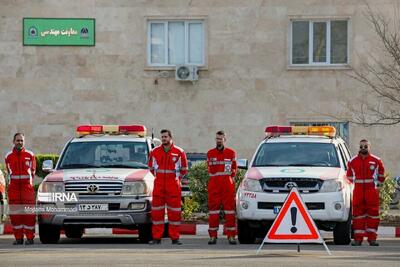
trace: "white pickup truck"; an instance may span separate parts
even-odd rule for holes
[[[311,215],[319,229],[327,231],[333,231],[334,244],[349,244],[351,237],[351,212],[352,186],[346,178],[346,169],[350,154],[346,144],[342,138],[336,136],[335,128],[329,126],[309,127],[287,126],[272,126],[266,128],[267,138],[260,143],[250,163],[250,167],[247,171],[237,193],[238,240],[242,243],[253,243],[257,237],[264,237],[271,225],[292,187],[297,187]]]
[[[55,167],[52,161],[44,161],[43,170],[49,172],[38,188],[37,206],[42,208],[43,212],[38,215],[40,239],[42,243],[58,243],[60,236],[60,231],[64,230],[66,236],[72,238],[81,238],[85,228],[96,227],[114,227],[132,229],[138,229],[140,242],[146,243],[152,238],[151,231],[151,209],[153,184],[154,178],[147,166],[149,152],[160,141],[146,136],[145,127],[141,125],[116,126],[108,125],[85,125],[77,127],[77,137],[71,139],[65,146]]]

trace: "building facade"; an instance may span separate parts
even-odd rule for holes
[[[157,136],[160,129],[169,128],[173,131],[175,142],[189,152],[204,152],[214,145],[214,132],[223,128],[228,134],[228,144],[237,149],[239,157],[250,158],[257,145],[264,136],[264,127],[269,124],[288,124],[299,125],[333,123],[348,142],[351,150],[356,154],[359,139],[366,138],[372,141],[374,153],[382,157],[391,175],[400,175],[398,142],[399,126],[364,127],[349,123],[353,115],[348,108],[357,108],[368,96],[360,83],[349,77],[353,68],[359,68],[380,43],[365,16],[366,6],[363,0],[132,0],[110,1],[106,0],[14,1],[0,0],[0,151],[4,154],[11,146],[12,136],[17,130],[26,133],[28,146],[37,153],[59,153],[66,141],[74,135],[75,127],[80,124],[122,124],[141,123],[154,130]],[[95,18],[95,46],[23,46],[22,25],[24,17],[53,18]],[[175,79],[175,65],[196,65],[199,69],[199,80],[194,82],[182,82]],[[391,15],[397,1],[377,0],[370,3],[372,9]]]

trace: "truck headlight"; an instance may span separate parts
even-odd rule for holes
[[[319,192],[337,192],[342,190],[343,188],[343,186],[342,182],[336,179],[333,179],[329,180],[325,180],[323,183]]]
[[[243,182],[243,188],[248,191],[255,192],[261,192],[263,191],[259,180],[251,179],[245,179]]]
[[[140,195],[147,194],[148,190],[147,184],[144,182],[125,182],[122,189],[122,195]]]
[[[64,192],[65,190],[64,183],[62,182],[42,182],[39,187],[38,190],[38,192],[43,193],[51,193]]]

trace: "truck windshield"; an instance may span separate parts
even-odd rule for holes
[[[258,151],[253,164],[254,167],[269,166],[304,166],[327,167],[340,167],[340,166],[336,150],[334,144],[324,143],[289,142],[291,143],[266,143],[262,145]]]
[[[89,142],[76,142],[70,143],[60,159],[60,163],[58,169],[93,168],[147,168],[148,153],[147,142],[110,141],[93,141]]]

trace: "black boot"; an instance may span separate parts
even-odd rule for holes
[[[217,238],[215,237],[210,237],[209,242],[208,240],[208,245],[215,245],[217,242]]]
[[[159,239],[154,239],[150,241],[149,244],[152,245],[157,245],[161,244],[161,240]]]
[[[32,239],[28,239],[25,241],[25,245],[33,245],[34,244],[34,240]]]
[[[13,243],[13,245],[23,245],[23,239],[16,239]]]
[[[182,245],[182,242],[178,239],[174,240],[172,240],[172,244],[175,245]]]
[[[369,245],[372,246],[379,246],[379,243],[375,240],[371,241],[369,241]]]
[[[232,237],[228,237],[228,241],[230,245],[236,245],[237,243],[236,239],[234,238],[236,237],[230,236]]]
[[[353,246],[361,246],[362,245],[362,241],[359,241],[353,240],[351,244]]]

